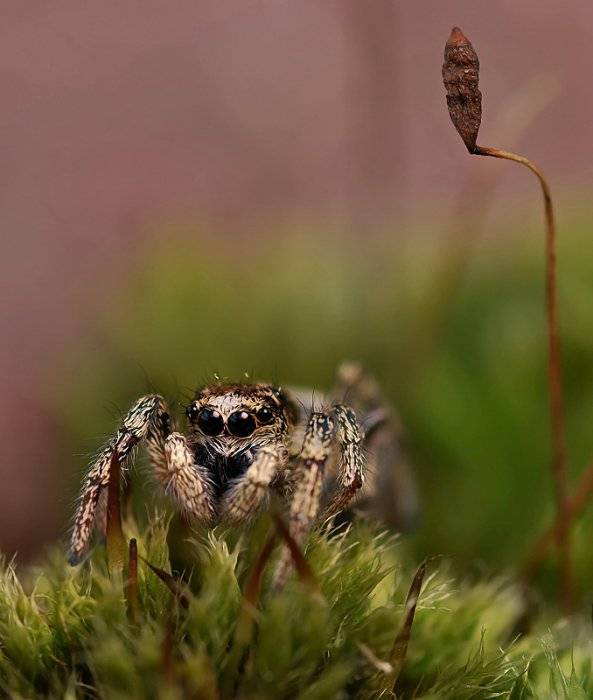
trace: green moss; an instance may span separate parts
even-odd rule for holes
[[[55,552],[42,569],[22,572],[23,584],[8,563],[0,576],[0,676],[2,689],[12,697],[183,698],[187,697],[302,698],[377,697],[384,678],[373,659],[388,661],[414,569],[404,562],[397,541],[362,524],[338,535],[317,534],[305,551],[324,596],[320,597],[294,578],[276,595],[269,586],[273,560],[267,565],[257,607],[247,609],[255,621],[250,644],[237,655],[235,632],[242,609],[242,594],[254,555],[261,547],[269,524],[266,519],[244,534],[219,531],[199,534],[184,543],[185,578],[193,592],[188,610],[181,608],[165,585],[141,562],[139,570],[140,618],[131,622],[121,581],[109,579],[103,548],[97,546],[89,562],[75,569],[68,567],[63,553]],[[533,620],[534,632],[513,641],[514,629],[523,613],[522,593],[510,581],[492,579],[458,582],[450,576],[446,562],[432,563],[420,598],[407,657],[399,684],[399,698],[492,698],[589,697],[593,690],[590,637],[576,620],[549,631],[545,621]],[[167,519],[157,513],[142,533],[129,521],[125,531],[137,535],[140,555],[168,570]]]

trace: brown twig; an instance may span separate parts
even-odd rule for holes
[[[525,166],[538,178],[543,192],[546,227],[546,290],[548,337],[548,372],[552,449],[552,461],[551,468],[559,527],[555,530],[561,570],[563,607],[568,611],[572,605],[572,577],[570,551],[570,512],[568,506],[565,429],[559,343],[556,277],[556,233],[550,188],[541,170],[528,159],[523,156],[496,148],[479,146],[476,142],[482,115],[482,96],[478,88],[479,76],[479,60],[473,47],[460,29],[454,27],[445,48],[445,61],[443,65],[443,78],[447,93],[447,101],[451,120],[471,154],[509,160]]]

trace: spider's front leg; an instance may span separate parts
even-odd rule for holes
[[[287,463],[289,453],[284,445],[271,445],[260,449],[243,476],[236,480],[224,497],[222,504],[222,519],[232,523],[239,523],[251,519],[262,504],[265,498],[269,493],[270,484]]]
[[[69,560],[72,565],[78,564],[88,547],[96,519],[99,500],[108,485],[111,461],[114,454],[122,465],[128,461],[134,449],[143,439],[147,439],[153,470],[157,478],[165,488],[171,490],[181,506],[201,517],[208,511],[207,504],[211,504],[210,486],[193,462],[193,457],[187,448],[184,437],[177,433],[171,433],[169,417],[164,399],[157,395],[148,395],[139,399],[125,416],[116,434],[101,451],[96,459],[91,465],[84,482],[79,504],[74,520],[71,538]]]
[[[158,395],[149,395],[141,398],[135,403],[123,420],[116,434],[101,451],[90,467],[84,482],[77,511],[75,516],[71,539],[69,560],[72,565],[77,564],[88,547],[95,521],[98,501],[103,490],[108,486],[111,461],[114,455],[123,465],[134,448],[147,434],[151,423],[163,400]]]
[[[302,448],[294,474],[295,486],[290,506],[289,517],[289,530],[294,539],[300,544],[316,519],[319,509],[325,466],[331,453],[331,446],[333,427],[333,418],[324,412],[314,412],[311,416],[306,429]],[[277,588],[283,585],[291,569],[291,556],[288,548],[284,547],[274,575],[274,586]]]

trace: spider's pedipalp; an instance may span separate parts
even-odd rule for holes
[[[186,437],[178,432],[173,432],[167,436],[164,442],[164,463],[152,461],[155,474],[167,493],[173,497],[183,511],[203,522],[209,522],[214,516],[213,489],[207,471],[202,466],[197,464],[193,454],[188,446]]]
[[[121,464],[125,463],[135,447],[147,434],[159,407],[165,405],[161,396],[149,395],[139,399],[125,416],[117,433],[101,451],[91,466],[84,483],[72,530],[69,561],[73,565],[78,564],[87,549],[92,533],[96,515],[97,506],[101,492],[108,485],[111,460],[114,453]]]
[[[243,476],[236,480],[224,497],[222,505],[222,518],[234,524],[250,519],[261,505],[269,491],[269,485],[286,463],[288,455],[286,448],[276,445],[264,448],[258,451],[253,462],[248,468]]]

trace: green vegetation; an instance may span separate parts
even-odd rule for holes
[[[390,651],[403,614],[406,593],[413,574],[394,540],[361,524],[332,538],[322,533],[312,538],[306,553],[323,595],[294,578],[281,593],[270,592],[271,561],[266,569],[257,605],[242,604],[242,592],[268,525],[267,519],[240,535],[218,531],[194,534],[185,547],[186,561],[194,563],[187,584],[192,591],[187,609],[180,605],[168,589],[141,561],[138,569],[139,603],[134,618],[127,609],[121,577],[109,577],[103,547],[95,548],[91,563],[71,570],[62,552],[56,553],[40,573],[31,573],[23,585],[6,565],[0,579],[0,677],[3,689],[12,697],[207,698],[378,698],[386,674],[382,663],[390,658]],[[398,685],[398,697],[439,698],[586,698],[593,692],[591,631],[577,621],[548,630],[543,619],[534,623],[533,631],[513,642],[524,609],[521,593],[508,581],[493,579],[462,583],[452,579],[444,562],[433,562],[420,598],[407,657]],[[140,554],[159,567],[168,569],[167,518],[153,514],[148,529],[138,535],[134,522],[126,522],[127,532],[138,536]]]

